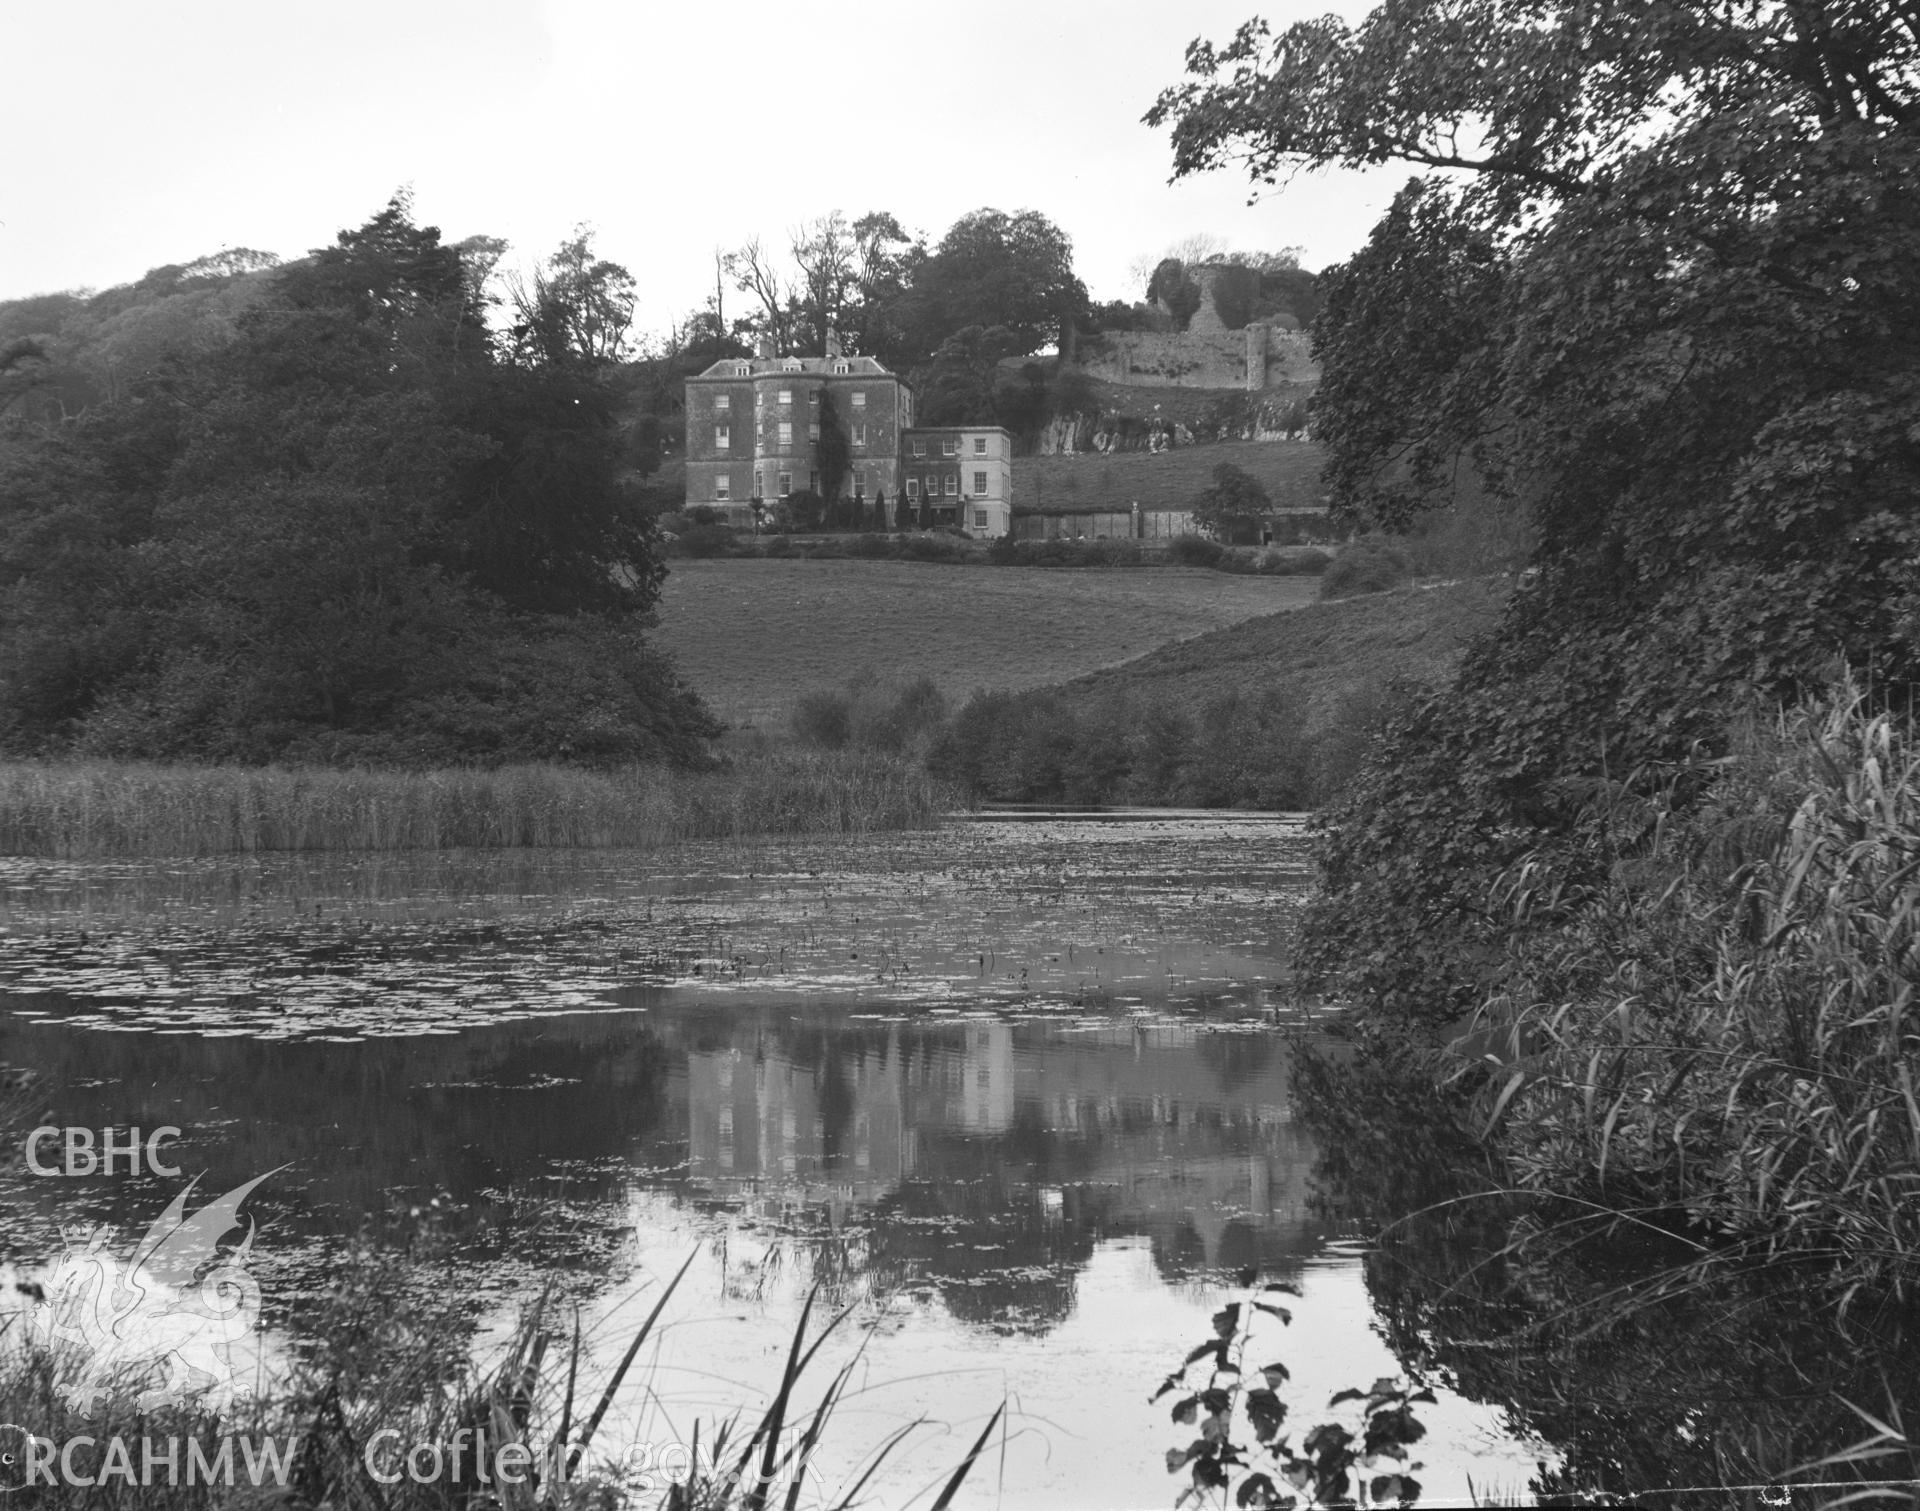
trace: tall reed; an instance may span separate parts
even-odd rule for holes
[[[953,793],[904,762],[869,753],[772,750],[749,753],[719,772],[688,774],[647,766],[603,773],[546,764],[414,772],[354,769],[169,765],[103,761],[0,763],[0,853],[77,859],[302,850],[390,850],[468,847],[654,847],[685,840],[804,833],[854,833],[928,825],[955,802]]]
[[[1920,830],[1920,750],[1895,720],[1850,694],[1747,735],[1723,764],[1706,803],[1682,804],[1683,779],[1648,797],[1617,789],[1603,800],[1614,860],[1604,880],[1578,896],[1556,891],[1526,867],[1512,879],[1523,942],[1508,991],[1483,1011],[1481,1046],[1493,1045],[1488,1121],[1522,1185],[1630,1205],[1665,1205],[1746,1252],[1821,1260],[1843,1303],[1864,1290],[1906,1295],[1920,1278]]]

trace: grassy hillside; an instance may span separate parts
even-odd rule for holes
[[[1505,588],[1481,581],[1370,595],[1247,620],[1155,650],[1135,660],[1073,679],[1059,689],[1078,705],[1094,705],[1120,695],[1196,715],[1203,706],[1230,693],[1284,692],[1290,705],[1303,709],[1308,732],[1326,726],[1354,696],[1401,679],[1435,686],[1451,675],[1466,642],[1496,622]]]
[[[1102,803],[1296,810],[1321,805],[1339,793],[1360,769],[1382,720],[1398,701],[1395,683],[1439,683],[1451,674],[1464,643],[1493,622],[1500,590],[1481,583],[1437,589],[1386,593],[1266,616],[1157,650],[1137,660],[1050,687],[977,696],[951,717],[929,746],[928,769],[977,795],[999,801]]]
[[[1106,572],[1071,572],[1019,567],[966,568],[898,562],[742,560],[675,561],[664,591],[658,640],[723,719],[766,727],[783,723],[797,695],[842,684],[863,668],[904,680],[927,674],[956,701],[978,687],[1024,688],[1059,682],[1142,655],[1175,640],[1308,603],[1318,589],[1315,578],[1243,577],[1175,568]]]
[[[1232,442],[1177,448],[1159,453],[1139,452],[1021,457],[1013,462],[1014,499],[1018,508],[1128,508],[1136,499],[1143,508],[1183,508],[1211,484],[1213,469],[1225,461],[1249,473],[1262,483],[1277,508],[1324,508],[1324,494],[1320,484],[1323,450],[1312,442],[1268,442]]]

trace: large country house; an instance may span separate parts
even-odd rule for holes
[[[735,526],[756,527],[773,503],[803,490],[822,492],[818,458],[824,394],[849,443],[849,469],[840,494],[860,501],[887,528],[952,526],[981,539],[1003,536],[1011,531],[1011,436],[996,426],[915,427],[912,387],[870,357],[843,355],[832,338],[823,357],[760,357],[718,361],[686,384],[686,505],[715,509]]]

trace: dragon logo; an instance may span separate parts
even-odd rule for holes
[[[187,1214],[186,1204],[198,1177],[178,1194],[123,1263],[108,1248],[105,1228],[68,1234],[68,1249],[45,1280],[35,1322],[56,1360],[59,1393],[71,1411],[90,1418],[116,1392],[134,1392],[134,1406],[143,1413],[164,1405],[193,1403],[215,1413],[231,1406],[235,1396],[235,1369],[228,1350],[252,1332],[260,1309],[260,1289],[246,1267],[254,1236],[253,1222],[239,1218],[238,1208],[267,1175],[262,1175]],[[247,1237],[229,1253],[218,1252],[221,1241],[244,1224]]]

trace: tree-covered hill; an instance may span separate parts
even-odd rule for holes
[[[154,272],[133,287],[92,296],[51,296],[0,308],[0,328],[10,335],[0,431],[0,747],[12,753],[422,764],[535,758],[699,760],[711,726],[694,698],[643,640],[663,571],[650,514],[630,484],[605,350],[594,347],[593,287],[556,270],[522,301],[510,331],[489,331],[479,291],[487,247],[450,247],[398,199],[333,245],[284,268],[252,255]]]

